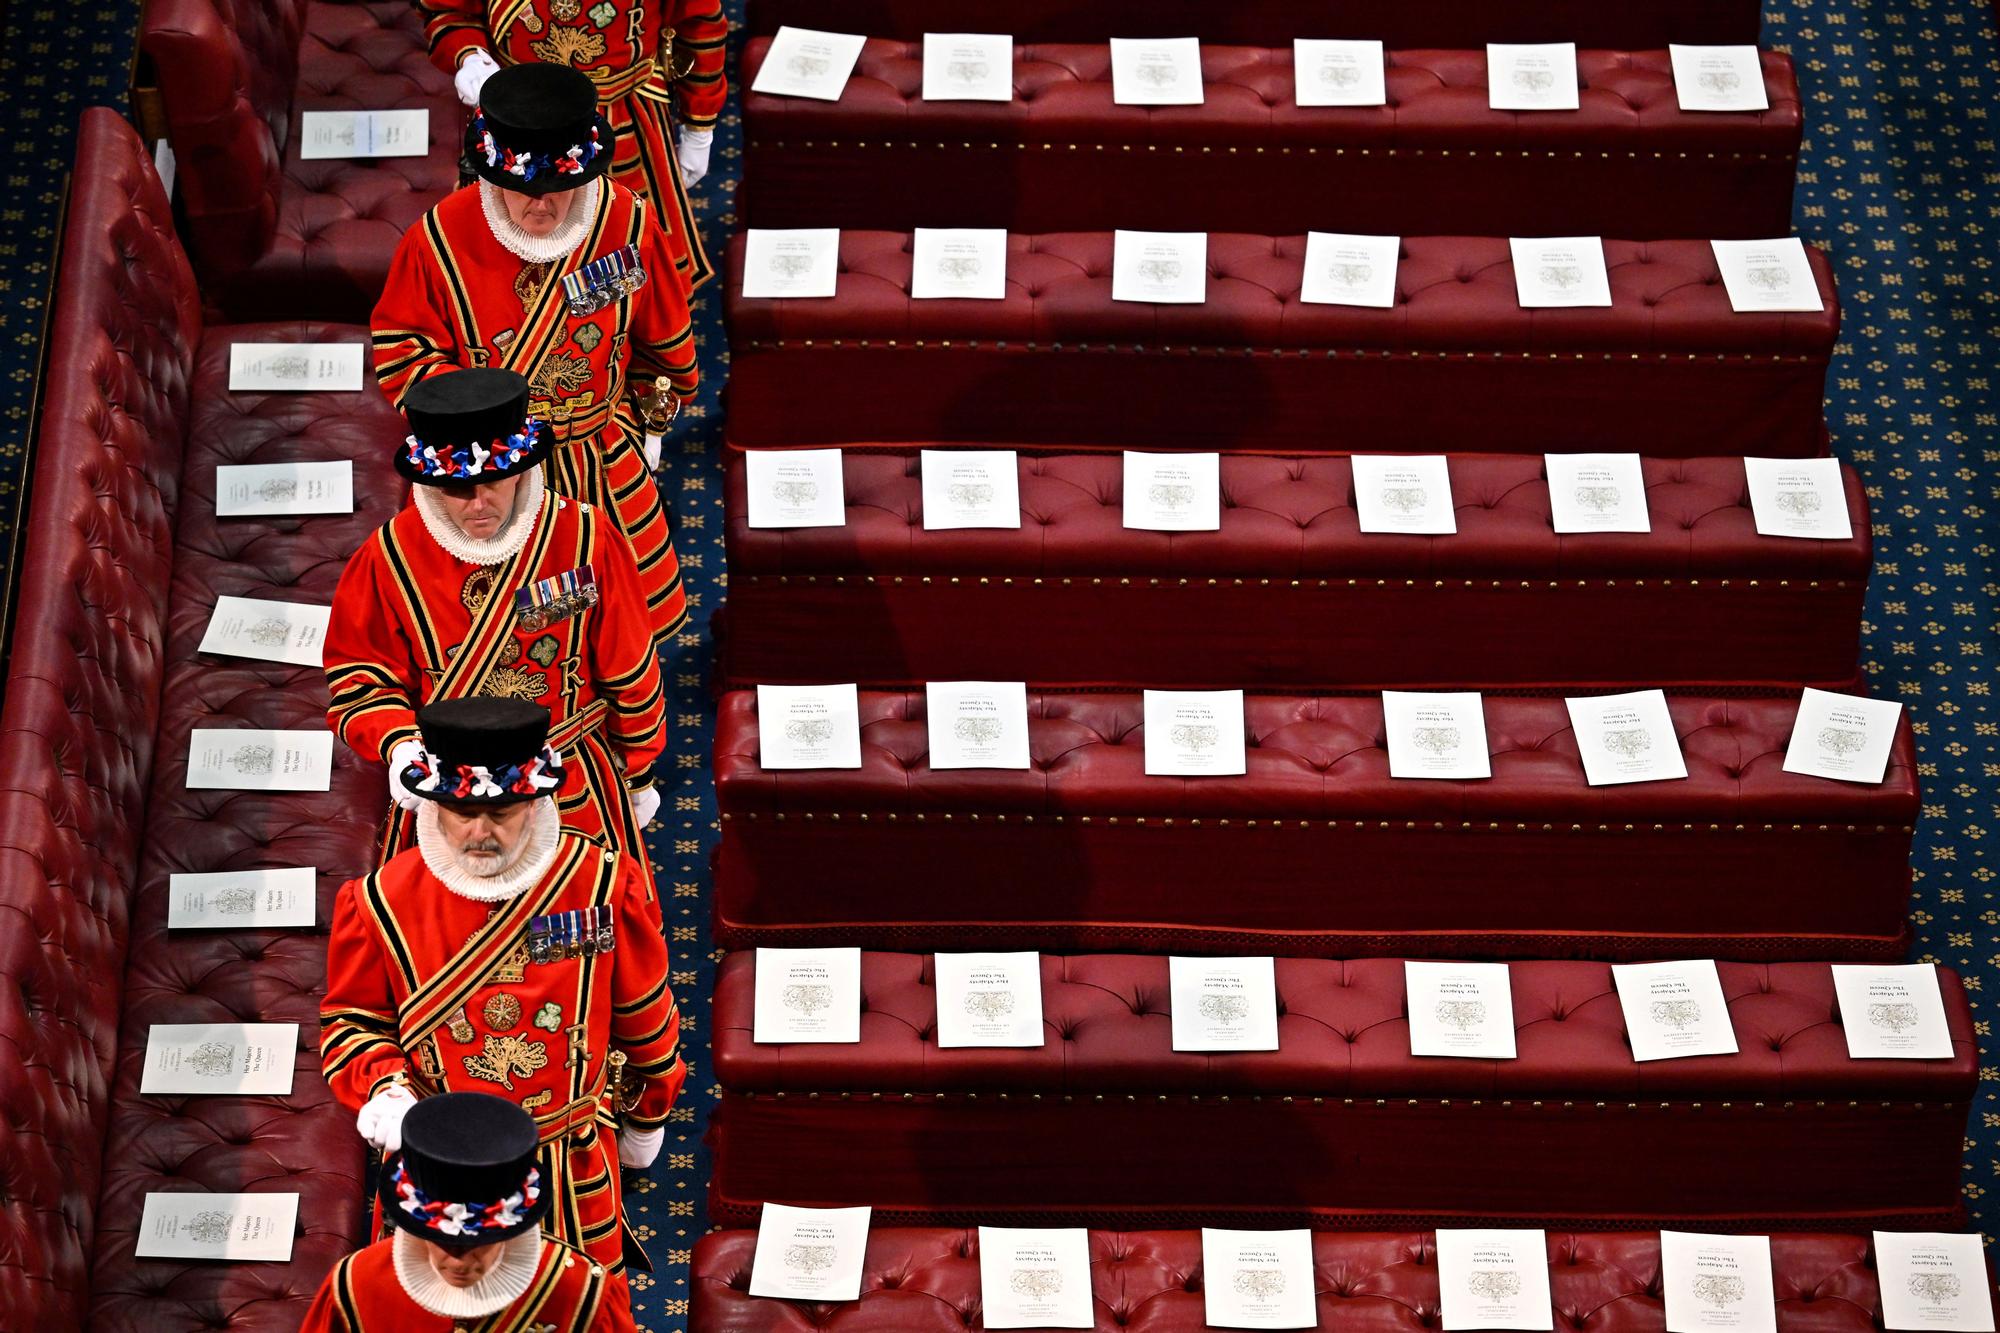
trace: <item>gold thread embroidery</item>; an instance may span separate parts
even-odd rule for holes
[[[547,1046],[543,1043],[530,1041],[521,1036],[490,1034],[485,1037],[480,1053],[464,1056],[462,1062],[468,1075],[480,1080],[494,1082],[510,1092],[515,1091],[513,1076],[528,1077],[548,1065]]]
[[[492,995],[486,1002],[482,1012],[489,1026],[504,1031],[513,1028],[520,1022],[523,1010],[520,1001],[513,995],[503,992]]]

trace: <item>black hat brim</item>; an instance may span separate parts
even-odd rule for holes
[[[483,148],[476,142],[474,126],[468,125],[464,143],[466,161],[478,177],[504,190],[536,197],[575,189],[608,173],[615,155],[617,131],[601,112],[596,117],[595,126],[601,150],[581,172],[547,172],[530,181],[507,172],[496,163],[488,165]]]
[[[489,468],[472,477],[450,477],[434,476],[422,471],[409,460],[407,443],[399,443],[392,460],[397,471],[412,484],[435,487],[489,484],[525,475],[546,461],[552,451],[555,432],[551,423],[543,421],[535,443],[521,459],[506,469]]]
[[[501,1243],[519,1237],[538,1227],[553,1205],[553,1190],[550,1171],[538,1161],[541,1179],[539,1196],[534,1204],[524,1211],[520,1221],[512,1227],[487,1229],[472,1237],[446,1235],[424,1225],[403,1209],[395,1194],[393,1179],[398,1158],[390,1157],[384,1160],[379,1171],[378,1200],[385,1220],[391,1225],[447,1249],[463,1251]]]

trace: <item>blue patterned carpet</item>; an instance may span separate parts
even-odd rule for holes
[[[1808,130],[1798,191],[1797,229],[1834,256],[1847,319],[1829,390],[1828,413],[1839,451],[1864,473],[1874,507],[1878,563],[1868,605],[1864,659],[1874,693],[1911,707],[1927,796],[1915,862],[1917,955],[1965,972],[1979,1014],[1988,980],[2000,991],[2000,914],[1987,836],[2000,833],[2000,720],[1991,691],[2000,643],[2000,581],[1993,570],[2000,506],[2000,439],[1988,365],[2000,351],[1995,229],[2000,227],[2000,52],[1992,10],[1981,0],[1791,0],[1766,11],[1766,44],[1794,55],[1806,96]],[[652,846],[678,965],[673,976],[689,1035],[690,1081],[661,1160],[628,1200],[657,1268],[635,1285],[640,1324],[656,1333],[686,1329],[690,1249],[706,1228],[701,1192],[707,1161],[700,1134],[718,1094],[707,1046],[716,955],[708,927],[706,861],[719,827],[708,774],[710,618],[724,595],[719,393],[729,360],[713,287],[696,309],[705,385],[668,457],[666,483],[695,616],[673,659],[673,774]],[[135,4],[59,8],[14,0],[1,73],[9,110],[1,140],[9,191],[0,251],[0,550],[11,552],[61,174],[80,107],[123,99]],[[1986,1196],[2000,1185],[2000,1096],[1987,1091],[1969,1126],[1966,1198],[1982,1222],[2000,1217]],[[740,124],[733,104],[719,131],[712,174],[697,191],[712,254],[720,252],[736,223],[728,207],[738,179]],[[2000,1080],[1999,1061],[1981,1069],[1984,1081]]]

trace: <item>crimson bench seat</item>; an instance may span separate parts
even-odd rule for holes
[[[1612,307],[1521,310],[1506,238],[1414,235],[1403,240],[1393,309],[1307,304],[1299,301],[1306,237],[1210,233],[1207,301],[1184,306],[1112,301],[1113,234],[1104,231],[1010,235],[1007,297],[996,301],[912,299],[909,232],[843,231],[837,296],[821,300],[743,297],[744,236],[731,240],[726,308],[733,357],[727,395],[730,442],[745,447],[857,442],[979,441],[1296,452],[1545,452],[1619,447],[1657,457],[1823,455],[1822,389],[1840,318],[1827,258],[1808,246],[1824,310],[1812,314],[1733,313],[1708,240],[1604,241]]]
[[[1338,36],[1379,39],[1392,46],[1476,46],[1491,42],[1575,42],[1580,45],[1632,49],[1687,44],[1755,44],[1761,33],[1761,9],[1755,0],[1630,0],[1616,5],[1587,0],[1511,0],[1477,5],[1451,0],[1248,0],[1226,5],[1177,5],[1167,12],[1152,0],[955,0],[948,25],[952,31],[1011,34],[1023,42],[1087,42],[1114,36],[1147,38],[1193,36],[1209,41],[1282,46],[1296,37]],[[749,0],[748,31],[768,36],[782,25],[919,40],[943,23],[934,0]]]
[[[203,299],[236,320],[317,317],[365,323],[383,285],[402,233],[458,184],[460,146],[467,115],[445,74],[430,62],[421,15],[409,0],[147,0],[140,37],[177,161],[189,247],[201,270]],[[429,151],[422,156],[308,161],[301,156],[304,112],[420,108],[429,111]]]
[[[1416,1059],[1409,1052],[1401,960],[1277,959],[1279,1051],[1215,1054],[1171,1050],[1167,958],[1105,955],[1042,958],[1043,1048],[940,1049],[929,956],[864,953],[859,1045],[753,1044],[754,953],[722,961],[714,1008],[716,1073],[725,1093],[711,1126],[713,1215],[723,1226],[753,1223],[764,1200],[815,1206],[872,1204],[878,1224],[1167,1226],[1306,1225],[1336,1229],[1516,1224],[1588,1229],[1683,1226],[1699,1230],[1930,1228],[1956,1225],[1962,1133],[1980,1073],[1971,1015],[1957,975],[1939,969],[1955,1056],[1937,1061],[1849,1059],[1829,969],[1824,963],[1720,964],[1739,1054],[1634,1063],[1608,964],[1535,960],[1511,967],[1518,1060]]]
[[[368,342],[366,328],[308,323],[203,326],[194,277],[174,236],[171,209],[139,139],[113,110],[85,112],[64,239],[0,747],[13,777],[0,799],[0,849],[17,864],[0,881],[0,906],[35,926],[8,932],[0,979],[28,1002],[0,1014],[1,1045],[61,1078],[0,1077],[0,1104],[19,1137],[0,1242],[40,1283],[0,1293],[8,1327],[154,1333],[230,1328],[249,1333],[291,1333],[332,1263],[364,1239],[363,1144],[319,1073],[317,1008],[324,977],[324,930],[339,883],[372,869],[383,774],[336,745],[330,792],[188,791],[189,732],[196,727],[324,728],[325,684],[318,668],[200,655],[197,647],[220,594],[327,604],[347,555],[401,504],[405,488],[383,466],[404,430],[381,393],[232,394],[226,387],[232,342]],[[150,1026],[156,1023],[298,1022],[294,1088],[285,1096],[149,1096],[139,1093]],[[145,1194],[176,1191],[300,1193],[289,1263],[228,1263],[134,1257]],[[296,866],[317,870],[319,929],[169,930],[170,874]],[[347,459],[356,469],[354,514],[217,520],[214,509],[218,465]]]
[[[1766,238],[1788,234],[1801,120],[1798,88],[1788,56],[1762,54],[1767,111],[1724,114],[1681,111],[1667,50],[1578,51],[1579,108],[1572,112],[1511,112],[1489,108],[1485,50],[1409,49],[1387,52],[1383,107],[1298,107],[1292,46],[1203,46],[1205,101],[1199,106],[1152,107],[1115,104],[1108,43],[1016,47],[1013,102],[923,100],[923,42],[871,38],[838,102],[746,92],[743,220],[752,227],[886,228],[980,226],[1035,232],[1124,228],[1286,233],[1312,229],[1363,234],[1616,235],[1636,239],[1691,236]],[[749,88],[769,51],[769,38],[753,38],[744,49],[742,81]]]
[[[754,690],[722,698],[714,754],[722,833],[716,868],[717,933],[727,946],[868,943],[920,948],[1162,948],[1201,953],[1423,953],[1614,957],[1899,958],[1907,942],[1908,862],[1918,799],[1914,745],[1905,719],[1881,784],[1849,784],[1781,771],[1797,699],[1678,696],[1669,700],[1689,779],[1589,788],[1562,699],[1487,696],[1484,715],[1494,777],[1479,782],[1389,778],[1379,697],[1251,695],[1246,699],[1247,775],[1197,778],[1146,775],[1140,693],[1029,693],[1029,770],[931,770],[922,693],[862,691],[859,770],[763,771]]]
[[[983,1328],[978,1229],[871,1227],[858,1301],[796,1302],[748,1295],[757,1235],[749,1230],[711,1232],[694,1247],[691,1333],[956,1333]],[[1338,1329],[1361,1322],[1379,1333],[1435,1333],[1441,1319],[1436,1251],[1432,1233],[1416,1232],[1316,1233],[1312,1238],[1320,1328]],[[1111,1333],[1142,1327],[1154,1333],[1194,1333],[1206,1329],[1201,1236],[1196,1231],[1095,1231],[1089,1239],[1096,1331]],[[1559,1325],[1600,1333],[1666,1333],[1658,1233],[1553,1231],[1548,1236],[1550,1301]],[[1869,1236],[1794,1232],[1770,1236],[1773,1291],[1778,1333],[1873,1333],[1881,1326],[1881,1293]]]
[[[872,448],[845,452],[846,525],[782,530],[749,528],[745,459],[727,458],[727,557],[731,576],[720,672],[726,687],[839,680],[915,688],[930,680],[1017,679],[1072,689],[1144,681],[1155,686],[1296,689],[1619,687],[1794,689],[1803,682],[1843,689],[1857,679],[1858,628],[1871,559],[1868,503],[1858,475],[1845,473],[1852,539],[1814,542],[1757,536],[1741,459],[1646,460],[1651,534],[1556,535],[1550,527],[1548,487],[1541,458],[1454,456],[1450,462],[1459,533],[1443,537],[1359,533],[1347,458],[1222,456],[1220,530],[1172,533],[1124,528],[1122,460],[1114,453],[1019,455],[1019,530],[924,529],[917,451]]]

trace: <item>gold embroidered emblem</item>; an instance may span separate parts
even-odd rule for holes
[[[545,1043],[529,1041],[522,1036],[489,1034],[485,1038],[480,1053],[464,1056],[462,1062],[468,1075],[481,1080],[493,1082],[510,1092],[515,1091],[514,1076],[527,1077],[544,1068],[549,1062]]]
[[[573,341],[587,353],[594,351],[603,338],[603,329],[597,324],[587,324],[575,331]]]
[[[523,940],[498,964],[493,973],[491,979],[495,984],[518,984],[524,981],[529,958],[525,940]]]
[[[478,566],[473,568],[467,576],[461,589],[461,602],[475,617],[482,611],[492,594],[497,575],[497,567],[487,566]]]
[[[523,1110],[531,1113],[550,1103],[553,1099],[553,1089],[545,1089],[543,1091],[524,1098],[520,1104]]]
[[[470,1043],[476,1035],[462,1006],[450,1018],[447,1023],[451,1036],[459,1042]]]
[[[520,660],[522,653],[518,640],[510,638],[502,649],[499,660],[503,666],[512,666]]]
[[[590,381],[591,367],[587,357],[556,353],[547,358],[532,381],[532,389],[542,397],[550,399],[576,392]]]
[[[416,1055],[419,1070],[426,1078],[436,1080],[442,1076],[441,1060],[434,1041],[430,1039],[426,1039],[418,1044]]]
[[[562,1015],[560,1007],[555,1001],[549,1001],[544,1003],[533,1020],[534,1026],[553,1033],[560,1030]]]
[[[552,275],[554,264],[550,262],[524,264],[515,277],[514,290],[525,309],[531,307]]]
[[[579,65],[602,56],[606,49],[606,40],[602,34],[577,28],[557,28],[551,30],[545,39],[530,44],[530,49],[536,57],[546,63],[558,65]]]
[[[551,666],[556,659],[559,646],[554,635],[543,635],[532,643],[528,650],[528,656],[534,661],[545,668]]]
[[[549,691],[546,676],[516,668],[501,667],[492,671],[482,683],[478,692],[483,697],[527,700],[532,702],[539,699]]]
[[[550,7],[550,13],[553,18],[560,21],[568,22],[576,19],[581,10],[580,0],[552,0]]]
[[[483,1008],[483,1015],[490,1027],[504,1031],[515,1027],[521,1019],[522,1009],[520,1001],[511,994],[500,992],[490,997]]]

